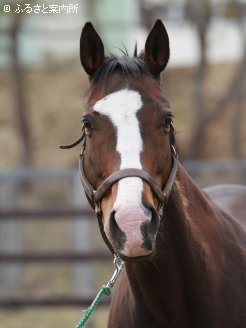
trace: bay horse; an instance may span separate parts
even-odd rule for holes
[[[91,23],[86,23],[82,30],[80,42],[80,57],[82,65],[89,78],[89,88],[86,95],[85,111],[82,118],[83,128],[81,138],[66,148],[72,147],[82,141],[83,149],[80,159],[81,180],[89,202],[97,214],[102,235],[110,250],[125,261],[125,269],[113,294],[108,323],[108,328],[246,328],[246,232],[243,228],[246,210],[246,187],[233,185],[222,186],[201,190],[193,181],[179,161],[175,146],[175,134],[172,114],[169,103],[160,86],[160,74],[165,69],[169,59],[169,38],[162,20],[157,20],[147,38],[144,51],[131,57],[126,53],[119,57],[113,55],[105,56],[103,42]]]

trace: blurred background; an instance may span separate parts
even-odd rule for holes
[[[201,187],[218,183],[246,183],[246,0],[135,0],[56,0],[52,2],[44,0],[24,1],[0,0],[0,309],[0,327],[16,328],[43,327],[74,327],[81,316],[81,309],[87,306],[102,284],[107,282],[113,270],[112,260],[101,238],[95,217],[88,207],[80,185],[77,167],[79,147],[67,151],[58,149],[58,145],[71,142],[80,135],[83,109],[83,95],[88,85],[87,79],[79,63],[79,40],[82,27],[86,21],[91,20],[104,41],[106,53],[119,53],[118,48],[126,47],[131,55],[136,41],[139,49],[143,48],[147,34],[157,18],[162,19],[169,33],[171,50],[170,63],[162,78],[163,87],[173,109],[179,152],[186,168]],[[89,327],[106,327],[108,307],[105,303],[95,313]]]

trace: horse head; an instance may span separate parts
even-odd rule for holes
[[[160,225],[163,207],[171,187],[175,174],[173,167],[176,154],[174,147],[174,130],[172,122],[172,115],[168,101],[162,93],[160,85],[160,75],[167,65],[169,57],[169,40],[165,27],[161,21],[157,20],[147,38],[144,51],[138,55],[136,49],[133,58],[126,53],[121,57],[105,55],[103,42],[91,23],[86,23],[82,30],[80,42],[80,57],[82,66],[89,77],[89,88],[87,92],[85,110],[82,119],[86,141],[81,159],[82,182],[91,206],[96,207],[103,236],[109,248],[124,260],[133,261],[139,259],[145,259],[154,253],[157,233]]]

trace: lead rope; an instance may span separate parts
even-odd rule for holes
[[[84,311],[82,312],[85,312],[81,318],[76,326],[76,328],[80,328],[85,327],[86,324],[95,309],[103,296],[104,295],[110,296],[112,291],[112,289],[117,279],[122,271],[124,266],[124,262],[116,255],[114,255],[114,260],[115,270],[111,278],[108,282],[107,285],[103,285],[95,298],[90,306]]]
[[[95,298],[92,303],[88,308],[87,310],[83,311],[81,311],[85,313],[83,315],[76,326],[76,328],[80,328],[85,327],[86,324],[103,296],[104,295],[110,296],[112,291],[112,289],[124,266],[124,262],[115,254],[114,255],[114,260],[115,270],[110,280],[108,281],[107,285],[103,285]],[[84,154],[86,141],[86,139],[85,128],[83,124],[82,128],[82,132],[81,135],[77,140],[70,144],[66,145],[60,145],[59,147],[62,149],[68,149],[72,148],[80,143],[81,143],[82,148],[81,152],[81,156]]]

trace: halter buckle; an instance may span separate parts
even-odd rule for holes
[[[93,190],[93,195],[94,207],[95,205],[94,209],[96,214],[99,215],[101,214],[101,202],[96,200],[95,193],[96,195],[96,190]]]
[[[177,156],[177,152],[174,146],[175,145],[171,145],[171,149],[172,153],[176,158]]]

